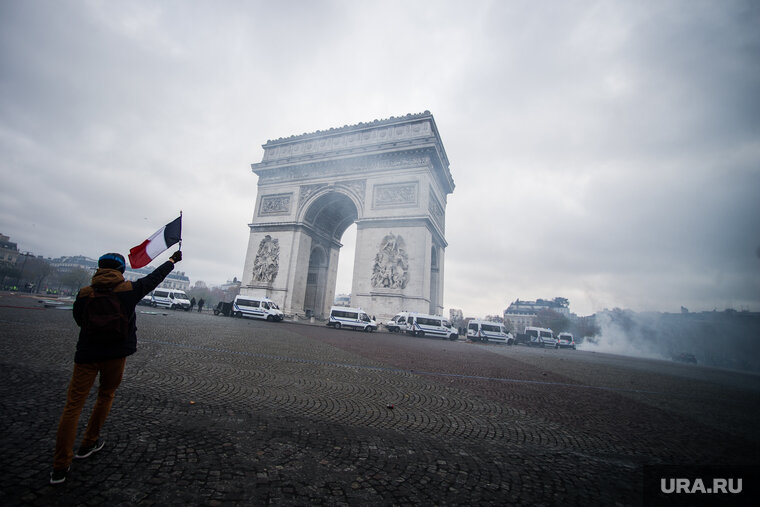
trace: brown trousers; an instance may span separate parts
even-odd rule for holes
[[[75,364],[68,390],[67,400],[60,419],[57,433],[53,469],[65,469],[69,467],[73,458],[73,451],[79,419],[86,400],[98,374],[100,375],[97,399],[94,405],[81,445],[90,446],[94,444],[99,437],[101,429],[110,411],[116,390],[121,382],[127,357],[116,359],[84,364]]]

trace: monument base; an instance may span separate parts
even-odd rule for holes
[[[368,293],[352,295],[352,306],[363,308],[374,315],[379,322],[386,322],[401,311],[427,313],[430,306],[430,301],[426,298],[405,295],[398,290],[377,288]]]

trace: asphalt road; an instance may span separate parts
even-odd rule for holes
[[[274,323],[138,307],[138,353],[128,359],[125,375],[103,433],[107,446],[92,458],[75,461],[65,485],[48,485],[56,429],[71,372],[77,329],[69,310],[43,307],[38,298],[0,294],[0,449],[6,461],[0,483],[0,505],[102,504],[121,505],[647,505],[656,500],[643,478],[652,465],[743,467],[759,466],[760,376],[695,366],[569,350],[546,350],[412,337],[380,332],[370,334],[288,322]],[[751,494],[747,476],[742,493],[708,498],[728,506]],[[95,400],[92,392],[85,414]]]

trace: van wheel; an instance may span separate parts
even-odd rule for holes
[[[341,329],[341,323],[337,322],[334,325],[335,329]]]
[[[453,334],[451,335],[450,335],[449,339],[452,341],[457,340],[458,336],[459,335]]]
[[[175,304],[171,304],[170,308],[171,310],[175,310],[176,309],[176,305]]]
[[[422,331],[418,331],[417,334],[418,337],[424,337],[425,335],[426,334]]]
[[[368,333],[371,332],[372,329],[371,326],[365,326],[363,330]]]
[[[266,320],[270,322],[274,320],[273,319],[272,315],[268,315],[266,319]]]
[[[233,315],[238,318],[242,318],[242,312],[235,312]]]

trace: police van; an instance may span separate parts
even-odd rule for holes
[[[232,304],[232,317],[250,317],[262,319],[269,321],[279,322],[283,320],[284,315],[275,302],[265,297],[245,296],[237,295]]]
[[[502,324],[495,322],[474,319],[469,321],[467,328],[467,337],[472,341],[505,343],[511,346],[514,342],[514,338],[511,333],[507,332]]]
[[[173,309],[182,309],[186,311],[190,310],[190,302],[188,297],[184,291],[175,289],[155,289],[151,296],[152,306]]]
[[[570,348],[574,350],[576,349],[576,345],[573,334],[569,332],[561,332],[557,335],[557,339],[559,348]]]
[[[341,307],[332,307],[330,313],[327,325],[336,329],[339,329],[343,327],[356,329],[371,332],[377,330],[377,324],[365,311],[359,308]]]
[[[390,321],[387,321],[384,325],[389,332],[395,332],[406,331],[407,319],[410,312],[401,312],[393,317]]]
[[[530,346],[546,347],[547,346],[555,348],[559,348],[557,339],[555,338],[551,329],[547,328],[535,327],[529,326],[525,328],[525,335],[527,335],[527,344]]]
[[[458,331],[452,327],[446,319],[441,316],[437,316],[417,313],[409,313],[406,319],[406,324],[405,333],[420,337],[427,336],[441,337],[445,339],[456,340],[458,337]]]

